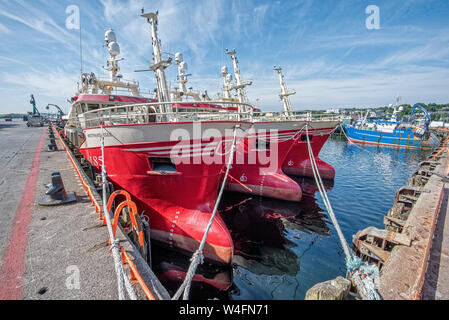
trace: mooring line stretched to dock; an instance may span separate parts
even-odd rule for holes
[[[104,149],[104,138],[103,125],[101,125],[101,147],[102,159],[103,159],[101,167],[102,183],[102,192],[103,208],[104,214],[106,221],[111,245],[111,249],[114,260],[115,269],[117,274],[117,279],[119,299],[121,300],[125,300],[124,285],[131,300],[137,300],[136,294],[129,280],[125,275],[120,255],[120,247],[119,240],[115,238],[113,230],[111,221],[110,214],[107,210],[106,187],[107,182],[106,179],[106,175]]]
[[[332,220],[338,235],[342,244],[343,249],[346,256],[346,259],[350,259],[351,257],[346,240],[341,230],[332,208],[331,206],[320,175],[319,176],[319,171],[316,171],[316,163],[313,154],[308,133],[308,126],[306,126],[306,136],[310,161],[312,165],[312,170],[321,196],[329,214]]]
[[[355,256],[350,253],[348,245],[339,225],[329,200],[314,157],[308,133],[308,124],[306,127],[306,136],[310,161],[312,166],[312,170],[318,189],[336,230],[346,257],[346,266],[357,289],[362,298],[372,300],[379,300],[381,299],[377,291],[376,279],[377,281],[379,274],[376,266],[363,263],[359,257]]]
[[[178,300],[183,292],[183,300],[188,300],[189,298],[190,289],[192,280],[196,272],[198,266],[203,263],[204,257],[202,252],[204,248],[208,234],[212,225],[214,219],[218,211],[218,207],[223,193],[224,189],[231,165],[233,161],[236,145],[235,147],[237,129],[241,127],[237,125],[234,128],[234,133],[233,140],[224,178],[212,213],[201,242],[199,247],[197,251],[192,255],[191,261],[192,261],[186,274],[186,278],[174,295],[173,294],[172,300]]]

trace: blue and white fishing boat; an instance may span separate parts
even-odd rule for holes
[[[350,124],[345,124],[344,127],[348,137],[349,141],[356,143],[380,145],[409,148],[432,148],[437,142],[436,138],[429,129],[431,119],[426,109],[416,103],[413,108],[409,122],[400,122],[397,118],[397,114],[402,108],[395,108],[390,120],[373,120],[367,119],[367,115],[363,120],[358,120]],[[424,125],[419,125],[414,124],[413,117],[416,109],[421,110],[425,116]]]

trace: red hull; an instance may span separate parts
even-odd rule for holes
[[[190,163],[176,163],[176,171],[156,171],[151,161],[152,157],[170,159],[172,149],[180,141],[162,141],[158,142],[126,143],[105,146],[104,150],[106,171],[116,190],[123,189],[130,193],[139,208],[148,217],[151,230],[151,238],[174,248],[178,248],[182,251],[193,252],[197,250],[211,216],[212,211],[216,201],[220,181],[222,181],[226,160],[222,159],[220,163],[205,164],[201,162],[201,156],[190,157]],[[221,217],[217,215],[211,227],[203,253],[207,259],[224,264],[232,263],[233,251],[233,242],[229,232]],[[88,161],[99,171],[101,163],[101,149],[97,146],[88,148],[83,144],[79,149]],[[136,130],[143,131],[140,126],[126,126],[106,127],[112,137],[116,137],[115,132],[125,133],[130,132],[130,138],[135,139]],[[198,140],[183,141],[190,149],[190,153],[205,152],[210,141]],[[98,130],[93,132],[88,129],[84,131],[86,136],[96,137]],[[158,130],[171,130],[168,124],[165,129],[161,125]],[[149,132],[144,132],[142,140],[147,136]],[[154,128],[146,129],[156,134]],[[215,142],[223,147],[220,143],[215,136]],[[226,123],[222,126],[233,127]],[[199,164],[194,164],[197,159]]]
[[[298,139],[288,154],[283,164],[282,169],[286,174],[310,177],[313,177],[313,171],[311,166],[305,133],[304,132],[300,139]],[[335,169],[330,165],[320,159],[319,156],[320,151],[332,132],[334,128],[326,128],[328,129],[316,130],[309,129],[309,135],[312,136],[311,141],[310,140],[312,149],[320,175],[324,179],[334,179],[335,175]]]
[[[255,133],[245,138],[243,143],[238,146],[235,159],[230,172],[230,177],[227,181],[226,188],[227,190],[283,200],[292,201],[300,201],[302,197],[302,191],[299,185],[282,171],[281,166],[293,145],[294,140],[283,138],[294,136],[296,131],[282,131],[271,133]],[[259,146],[263,144],[268,145],[267,150]]]

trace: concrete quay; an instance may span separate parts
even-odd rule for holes
[[[449,172],[449,139],[445,133],[441,138],[439,146],[433,150],[426,161],[421,162],[418,169],[409,180],[407,185],[397,191],[395,203],[384,218],[385,229],[380,229],[373,227],[368,227],[353,236],[353,252],[364,261],[376,265],[380,271],[378,277],[373,278],[378,294],[382,300],[449,300],[449,180],[448,176]],[[306,300],[327,300],[360,299],[353,282],[352,286],[355,292],[348,293],[346,287],[337,281],[334,280],[318,284],[307,291]]]
[[[107,229],[102,224],[72,164],[58,139],[56,139],[59,151],[48,151],[47,127],[39,128],[27,128],[24,122],[14,121],[10,123],[0,123],[0,200],[2,204],[0,208],[0,255],[1,259],[0,288],[0,299],[10,299],[86,300],[118,300],[117,281],[113,258],[109,250]],[[75,192],[77,199],[74,203],[53,207],[38,206],[37,202],[44,197],[47,189],[46,185],[51,182],[51,174],[56,171],[60,172],[67,192]],[[169,297],[167,292],[157,282],[148,265],[142,266],[135,254],[135,249],[129,241],[121,228],[116,231],[121,244],[134,260],[136,266],[151,289],[157,288],[156,299],[165,299]],[[140,300],[146,298],[137,284],[133,284]]]
[[[378,292],[383,300],[400,300],[449,299],[449,260],[447,256],[449,248],[449,242],[447,236],[449,234],[448,195],[449,152],[446,146],[449,140],[443,137],[439,145],[419,167],[406,185],[398,190],[394,205],[384,218],[385,230],[369,227],[360,231],[354,236],[353,243],[355,253],[364,260],[376,264],[380,270],[380,276],[378,286]]]
[[[402,245],[397,245],[392,249],[389,257],[385,262],[381,271],[379,292],[384,300],[414,300],[431,298],[429,294],[423,292],[429,292],[429,279],[434,274],[437,268],[440,279],[449,278],[449,272],[445,276],[439,274],[441,264],[437,264],[434,258],[433,266],[429,269],[432,251],[435,258],[443,248],[434,244],[443,236],[444,228],[436,228],[437,221],[446,218],[447,202],[447,189],[444,177],[448,175],[448,154],[445,150],[432,175],[424,187],[425,188],[414,205],[404,226],[402,233],[407,235],[411,241],[410,246]],[[440,297],[444,299],[449,299],[449,295]]]

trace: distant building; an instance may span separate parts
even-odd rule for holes
[[[340,109],[328,109],[327,108],[326,113],[331,113],[340,114]]]

